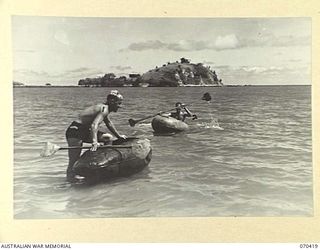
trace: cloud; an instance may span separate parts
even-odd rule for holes
[[[243,66],[235,69],[239,74],[250,76],[251,75],[257,75],[261,76],[266,75],[278,75],[286,73],[292,72],[297,69],[292,68],[275,66],[264,67],[260,66]]]
[[[216,62],[208,61],[203,61],[202,63],[206,65],[214,65],[215,63]]]
[[[36,71],[25,69],[19,69],[17,70],[13,70],[14,74],[18,74],[23,75],[30,77],[49,77],[51,76],[47,73],[49,72],[41,71]]]
[[[126,49],[119,50],[122,52],[127,51],[134,51],[157,50],[181,51],[190,51],[213,50],[221,50],[234,49],[240,47],[240,43],[236,35],[231,34],[224,36],[219,36],[213,41],[183,40],[178,41],[173,43],[168,43],[157,40],[152,40],[134,43],[130,44]]]
[[[214,69],[219,73],[223,75],[236,77],[241,76],[241,78],[256,76],[262,77],[271,76],[276,76],[274,75],[283,76],[297,74],[301,74],[306,75],[310,73],[309,67],[307,66],[295,67],[273,66],[266,67],[262,66],[247,66],[233,67],[226,65],[222,65],[220,66],[215,66]]]
[[[255,38],[244,38],[239,40],[239,43],[240,41],[242,47],[278,47],[299,46],[310,46],[311,44],[311,37],[309,36],[304,36],[296,37],[291,35],[281,36],[274,36],[276,35],[269,33],[267,33]]]
[[[130,70],[133,68],[130,66],[122,66],[118,65],[120,66],[112,66],[109,68],[114,69],[121,71],[124,70]]]
[[[223,66],[215,67],[215,69],[218,75],[223,81],[226,84],[298,84],[310,84],[311,80],[311,71],[310,67],[306,65],[299,67],[277,66],[247,66],[233,67],[226,65],[221,65]]]
[[[308,36],[302,37],[284,36],[280,36],[282,37],[276,38],[271,42],[270,41],[271,46],[275,47],[279,47],[296,46],[300,46],[311,45],[311,37],[306,37]]]
[[[126,49],[119,50],[122,52],[125,51],[137,51],[154,50],[158,50],[181,51],[199,51],[208,49],[212,50],[213,49],[217,50],[234,48],[234,44],[230,42],[230,38],[228,41],[228,38],[224,40],[223,41],[223,37],[220,37],[216,46],[213,42],[211,42],[190,40],[181,40],[177,42],[173,43],[168,43],[162,42],[158,40],[135,43],[130,44]]]
[[[181,40],[177,43],[170,43],[166,45],[166,49],[168,50],[179,51],[199,51],[201,50],[208,49],[208,44],[207,44],[203,41],[185,40]]]
[[[149,41],[137,43],[133,43],[129,45],[128,50],[136,51],[140,51],[152,49],[156,49],[155,50],[164,48],[168,45],[160,41],[157,40],[153,41]]]
[[[311,45],[311,38],[308,36],[301,37],[289,36],[276,36],[270,33],[264,33],[266,34],[261,34],[257,37],[245,38],[247,37],[241,38],[234,34],[228,34],[224,36],[217,36],[215,40],[210,41],[198,40],[181,40],[173,43],[169,43],[157,40],[151,40],[133,43],[129,45],[126,49],[121,49],[120,52],[129,51],[161,50],[178,51],[193,51],[210,50],[214,50],[218,51],[249,47],[277,47],[300,46],[306,46]]]
[[[92,69],[85,67],[82,67],[78,68],[71,70],[65,72],[74,73],[79,73],[80,72],[81,73],[86,72],[92,70]]]
[[[94,77],[105,73],[98,69],[92,68],[80,67],[82,68],[78,68],[70,70],[69,70],[59,73],[50,73],[43,71],[35,71],[26,69],[22,69],[14,70],[14,75],[31,78],[46,79],[51,80],[58,79],[83,78],[90,77]]]
[[[262,73],[268,70],[266,69],[268,68],[262,67],[245,67],[241,68],[246,72],[251,73]]]
[[[59,74],[52,75],[52,77],[56,77],[73,78],[79,78],[94,77],[105,73],[106,72],[102,72],[100,69],[92,68],[81,67],[79,68],[78,68],[66,71]]]
[[[254,77],[265,78],[277,77],[280,78],[287,77],[289,78],[293,76],[303,76],[307,79],[310,74],[310,71],[308,67],[304,66],[300,67],[285,67],[273,66],[267,67],[255,66],[251,67],[247,66],[243,66],[243,67],[232,68],[228,68],[228,71],[221,71],[224,72],[228,72],[228,76],[233,75],[234,77],[241,76],[241,78],[250,78]]]
[[[217,50],[234,49],[238,47],[239,47],[240,44],[238,38],[233,34],[229,35],[223,36],[218,36],[214,44],[214,48]]]

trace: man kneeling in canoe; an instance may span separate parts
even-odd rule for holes
[[[178,120],[185,121],[186,117],[193,117],[193,120],[197,119],[197,116],[192,114],[188,108],[183,104],[180,102],[178,102],[175,104],[176,110],[177,111],[170,113],[170,116],[177,119]]]
[[[66,131],[66,139],[69,147],[75,146],[82,147],[83,142],[88,143],[92,143],[91,151],[96,151],[99,145],[99,142],[103,142],[106,143],[110,142],[113,136],[108,133],[104,133],[98,130],[99,126],[103,121],[112,134],[118,138],[126,139],[126,135],[120,135],[114,126],[109,118],[109,114],[112,112],[117,112],[120,106],[123,99],[122,95],[116,90],[112,90],[108,95],[105,103],[97,104],[87,108],[79,114],[79,119],[73,121]],[[81,148],[79,149],[69,149],[68,152],[69,158],[69,162],[67,172],[67,179],[72,180],[74,176],[72,169],[73,165],[79,158],[81,154]]]

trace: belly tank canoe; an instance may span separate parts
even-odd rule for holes
[[[169,116],[159,115],[158,115],[152,120],[151,124],[153,129],[156,133],[175,133],[184,131],[188,129],[189,127],[186,123]]]
[[[73,165],[73,172],[77,175],[84,177],[89,181],[100,181],[110,179],[117,177],[126,177],[139,172],[147,166],[151,160],[152,154],[152,149],[149,139],[130,138],[122,141],[118,140],[113,142],[113,145],[121,145],[132,146],[129,148],[98,148],[98,150],[94,152],[88,150],[83,153],[77,162]]]

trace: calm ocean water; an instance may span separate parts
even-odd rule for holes
[[[70,184],[64,179],[68,160],[66,151],[60,151],[50,158],[41,158],[39,154],[45,142],[49,141],[62,146],[66,145],[64,134],[66,128],[82,109],[95,103],[104,101],[111,88],[14,88],[14,217],[20,219],[130,217],[253,216],[313,216],[312,146],[311,131],[311,86],[251,86],[241,87],[209,88],[205,87],[171,88],[123,88],[119,89],[125,97],[124,108],[117,113],[112,113],[111,117],[119,132],[126,135],[150,138],[153,149],[153,156],[148,168],[137,174],[128,178],[122,178],[91,186]],[[132,128],[128,123],[129,118],[137,119],[162,111],[171,109],[177,100],[188,104],[191,111],[197,114],[199,119],[194,121],[188,120],[191,129],[187,132],[171,136],[154,136],[149,119]],[[201,100],[202,94],[209,91],[213,99],[210,103]]]

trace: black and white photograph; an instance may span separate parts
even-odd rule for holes
[[[318,248],[320,240],[319,166],[320,80],[320,2],[316,0],[240,0],[85,0],[1,0],[0,5],[0,91],[1,111],[0,136],[1,140],[0,209],[0,247],[13,249],[32,248],[105,249],[121,247],[140,248],[146,247],[242,249],[262,247],[304,249]]]
[[[201,217],[310,217],[314,216],[312,150],[311,63],[312,19],[308,17],[231,17],[225,18],[203,17],[93,17],[12,15],[11,19],[13,83],[13,219],[51,219]]]

